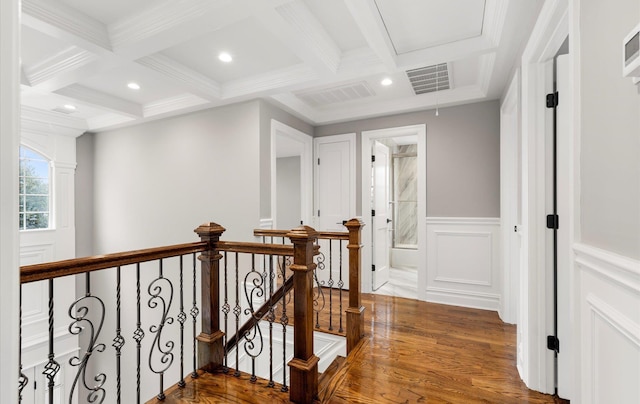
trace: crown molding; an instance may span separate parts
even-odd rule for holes
[[[24,24],[54,37],[67,40],[71,39],[74,44],[90,51],[98,52],[111,51],[111,44],[107,29],[104,24],[92,18],[61,2],[51,2],[40,0],[22,0],[22,20]]]
[[[300,64],[275,71],[243,79],[231,81],[223,85],[223,100],[244,96],[250,94],[255,94],[271,90],[288,88],[303,83],[314,81],[319,79],[319,74],[314,70],[304,64]]]
[[[167,56],[158,53],[153,55],[147,56],[137,60],[136,62],[141,65],[146,67],[189,87],[192,92],[196,92],[200,95],[211,100],[218,100],[221,96],[221,87],[217,82],[181,64],[173,59]]]
[[[179,111],[196,106],[209,103],[209,101],[192,94],[184,94],[179,96],[163,99],[144,105],[143,110],[145,117],[149,117],[174,112]]]
[[[100,108],[107,109],[114,112],[135,118],[141,118],[143,115],[142,105],[132,102],[91,89],[78,84],[75,84],[55,91],[54,93],[81,101]]]
[[[85,65],[94,61],[98,58],[95,54],[79,48],[74,45],[45,60],[35,65],[26,68],[25,73],[31,86],[35,86],[51,79],[60,74],[75,70]]]
[[[88,128],[86,121],[83,119],[69,116],[64,114],[40,109],[23,105],[21,108],[21,131],[25,133],[43,134],[46,135],[55,134],[67,136],[77,137],[83,134]]]
[[[300,41],[300,47],[303,52],[312,52],[311,57],[315,58],[330,72],[335,74],[338,70],[341,60],[341,51],[335,42],[317,19],[303,2],[291,2],[278,7],[276,11],[294,32],[294,35],[290,35],[286,37],[287,41]]]
[[[508,0],[486,0],[483,29],[482,32],[482,36],[486,38],[492,45],[496,47],[499,45],[507,15],[508,5]]]
[[[120,115],[115,113],[109,113],[93,118],[87,119],[88,129],[90,131],[94,131],[105,128],[126,123],[136,121],[132,117]]]
[[[341,63],[338,72],[337,72],[339,76],[346,76],[368,74],[374,74],[388,71],[376,53],[368,47],[364,47],[343,53]]]
[[[491,80],[493,73],[494,66],[496,58],[496,53],[492,52],[487,54],[481,55],[478,62],[479,66],[478,71],[478,77],[477,82],[478,86],[482,92],[486,95],[488,93]]]

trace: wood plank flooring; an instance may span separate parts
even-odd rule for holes
[[[378,295],[363,295],[363,303],[366,308],[365,338],[352,355],[347,358],[326,387],[321,392],[318,402],[333,403],[563,403],[551,396],[531,391],[521,382],[516,369],[515,348],[515,326],[503,324],[495,312],[440,305],[409,299]],[[259,380],[255,385],[248,382],[248,375],[238,378],[228,375],[206,374],[188,383],[186,388],[169,391],[165,403],[288,403],[288,393],[280,393],[280,386],[265,388],[266,381]]]

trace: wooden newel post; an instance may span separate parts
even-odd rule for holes
[[[365,223],[358,219],[351,219],[344,225],[348,228],[349,234],[349,243],[347,247],[349,251],[349,306],[346,311],[347,319],[347,355],[353,350],[364,335],[364,308],[361,303],[361,230]]]
[[[290,400],[296,403],[312,403],[318,393],[318,357],[314,355],[313,336],[313,272],[317,265],[313,261],[314,246],[318,234],[312,227],[302,226],[292,230],[288,235],[294,246],[294,260],[290,268],[293,272],[294,292],[294,357],[288,364],[290,368]]]
[[[202,241],[207,243],[208,247],[198,258],[201,262],[201,315],[202,321],[201,332],[196,338],[198,342],[198,367],[210,372],[222,366],[224,354],[223,338],[224,334],[220,329],[220,305],[219,301],[220,271],[220,260],[223,256],[218,252],[217,244],[222,234],[226,229],[215,223],[210,222],[200,225],[195,231],[200,237]]]

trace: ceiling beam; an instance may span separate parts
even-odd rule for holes
[[[100,92],[78,84],[75,84],[55,91],[56,94],[72,98],[97,107],[115,112],[119,114],[135,118],[139,118],[143,117],[143,107],[139,104]]]

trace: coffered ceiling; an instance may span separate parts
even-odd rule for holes
[[[89,130],[97,131],[255,98],[265,98],[314,125],[499,98],[544,0],[132,0],[22,0],[22,104],[27,113],[39,112]],[[225,51],[233,60],[222,62],[219,55]],[[140,89],[129,89],[129,83],[136,83]],[[382,79],[390,79],[391,84],[383,86]]]

